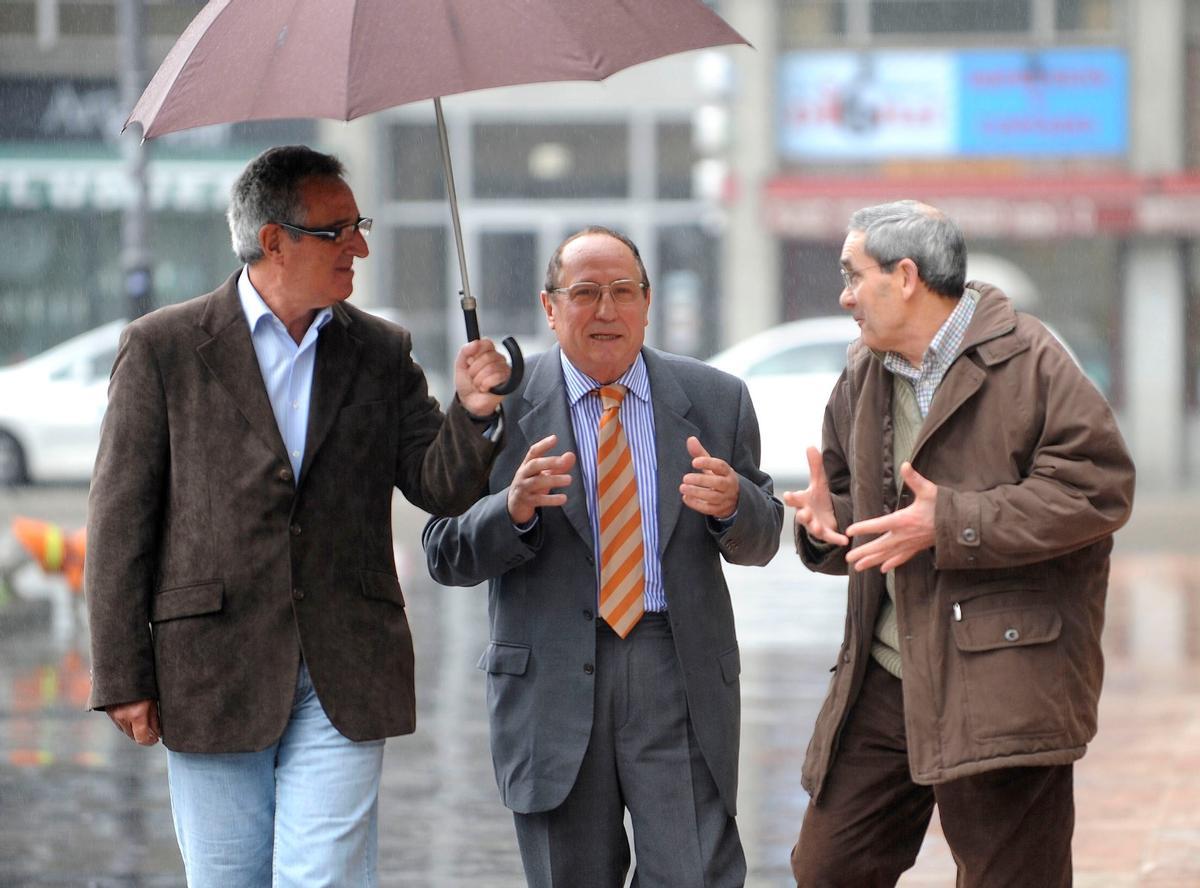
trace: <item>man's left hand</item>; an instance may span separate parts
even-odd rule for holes
[[[504,383],[509,377],[510,369],[503,356],[497,351],[493,342],[485,338],[466,343],[459,351],[454,365],[455,387],[460,401],[469,412],[478,416],[485,416],[494,413],[504,396],[492,393],[491,389]]]
[[[844,531],[850,537],[872,534],[882,534],[878,538],[850,550],[845,560],[859,572],[877,566],[886,573],[905,563],[918,553],[933,546],[936,541],[934,517],[938,491],[937,485],[917,473],[906,461],[901,467],[901,475],[906,485],[913,491],[914,499],[912,504],[891,514],[854,523]]]
[[[738,476],[725,461],[711,456],[695,436],[690,436],[686,443],[689,454],[693,457],[691,466],[698,471],[684,475],[680,488],[683,503],[697,512],[722,520],[733,515],[737,507],[739,488]]]

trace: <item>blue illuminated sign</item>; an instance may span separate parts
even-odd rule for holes
[[[1128,148],[1128,73],[1125,52],[1115,48],[1066,48],[1023,51],[915,51],[909,50],[796,52],[781,57],[779,73],[779,147],[783,157],[799,159],[885,159],[910,157],[1122,155]]]
[[[1041,155],[1120,154],[1127,150],[1127,63],[1123,52],[1113,49],[1074,49],[1062,50],[960,53],[956,62],[959,81],[958,152],[967,155]]]

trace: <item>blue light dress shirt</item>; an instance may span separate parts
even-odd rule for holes
[[[293,340],[283,323],[268,307],[249,279],[248,268],[244,268],[238,280],[238,294],[249,326],[252,342],[268,397],[293,470],[294,483],[299,484],[306,440],[313,376],[319,331],[332,319],[332,310],[327,307],[318,312],[299,344]]]
[[[649,377],[640,352],[634,363],[616,382],[629,388],[620,408],[619,417],[631,450],[641,512],[644,547],[644,605],[647,612],[661,612],[667,609],[659,550],[659,535],[657,507],[657,465],[653,413]],[[597,390],[601,384],[579,371],[560,350],[573,431],[578,451],[578,465],[582,473],[595,553],[600,552],[596,479],[597,432],[602,406]],[[597,558],[597,586],[599,590],[599,558]]]

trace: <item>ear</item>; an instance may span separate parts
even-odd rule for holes
[[[259,228],[258,241],[266,260],[280,261],[282,247],[282,239],[285,235],[283,230],[280,226],[268,223]]]
[[[901,289],[905,296],[910,296],[917,291],[921,284],[918,268],[914,261],[909,258],[904,258],[898,261],[897,267],[901,274]]]
[[[548,327],[553,330],[555,327],[555,314],[557,307],[550,296],[544,289],[540,294],[540,299],[547,319]]]

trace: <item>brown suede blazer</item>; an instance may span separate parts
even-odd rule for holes
[[[318,696],[336,729],[353,740],[375,739],[414,731],[413,646],[393,557],[391,506],[393,485],[418,507],[438,515],[458,515],[480,496],[497,449],[456,399],[444,417],[412,357],[409,333],[346,304],[337,305],[318,342],[305,454],[297,484],[275,422],[237,292],[236,274],[212,294],[153,312],[126,328],[114,366],[89,501],[87,587],[93,670],[92,709],[148,698],[159,700],[164,743],[172,750],[210,753],[258,750],[276,741],[288,721],[301,653],[307,663]]]

